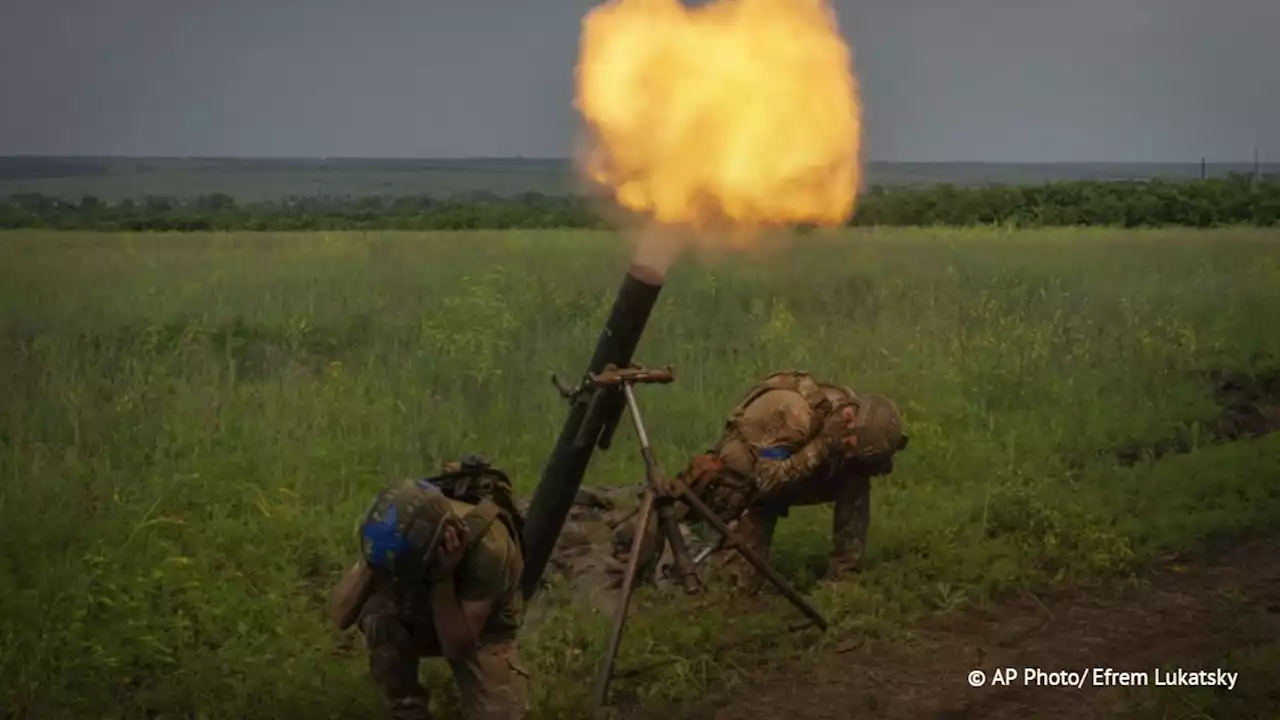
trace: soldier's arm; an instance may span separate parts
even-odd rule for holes
[[[761,492],[768,493],[809,477],[840,448],[846,434],[846,421],[838,411],[830,416],[817,436],[807,443],[798,451],[783,459],[760,459],[755,468]]]
[[[433,616],[442,651],[448,659],[456,660],[467,655],[474,649],[498,600],[518,583],[518,549],[510,542],[501,542],[503,536],[491,528],[487,536],[467,554],[457,568],[451,581],[437,583],[438,587],[433,587]]]
[[[768,493],[804,479],[816,471],[829,454],[832,446],[829,440],[821,435],[787,458],[778,460],[762,459],[756,464],[756,473],[761,491]]]
[[[480,632],[486,623],[496,597],[482,600],[458,600],[456,577],[433,583],[431,594],[432,613],[434,624],[443,655],[450,660],[459,660],[466,657],[476,647]]]

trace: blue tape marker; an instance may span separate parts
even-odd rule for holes
[[[392,505],[388,510],[386,516],[379,522],[366,522],[362,528],[362,536],[370,542],[367,560],[371,564],[377,567],[384,567],[399,555],[408,551],[409,547],[408,541],[399,534],[397,520],[397,509]]]
[[[790,450],[784,446],[775,446],[761,449],[760,454],[760,459],[773,460],[785,460],[791,457],[792,454]]]

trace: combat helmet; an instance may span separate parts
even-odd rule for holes
[[[859,396],[855,403],[857,407],[853,430],[856,441],[857,455],[868,458],[884,459],[906,448],[909,440],[903,426],[903,419],[899,410],[893,401],[882,395]]]
[[[454,511],[452,503],[439,487],[426,480],[409,479],[390,486],[378,495],[368,510],[359,529],[362,556],[368,565],[377,572],[387,573],[399,580],[422,579],[428,573],[447,527],[452,525],[461,534],[464,524]]]

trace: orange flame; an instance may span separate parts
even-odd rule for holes
[[[590,128],[590,145],[584,158],[585,175],[610,189],[619,204],[663,226],[741,232],[795,224],[840,225],[852,215],[861,179],[861,109],[851,52],[839,33],[835,16],[827,0],[720,0],[692,8],[677,0],[613,0],[593,9],[584,19],[577,72],[577,106]]]

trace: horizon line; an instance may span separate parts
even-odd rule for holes
[[[238,155],[153,155],[17,153],[13,154],[0,154],[0,160],[26,159],[89,160],[117,160],[124,161],[159,160],[260,161],[356,161],[411,162],[433,161],[466,162],[504,161],[543,162],[572,162],[570,156],[407,156],[374,156]],[[1234,160],[1213,160],[1200,159],[1141,160],[1062,160],[1046,159],[1024,160],[981,160],[977,159],[917,160],[869,159],[864,164],[928,165],[1169,165],[1226,164],[1254,165],[1254,158]],[[1258,157],[1258,164],[1277,164]]]

